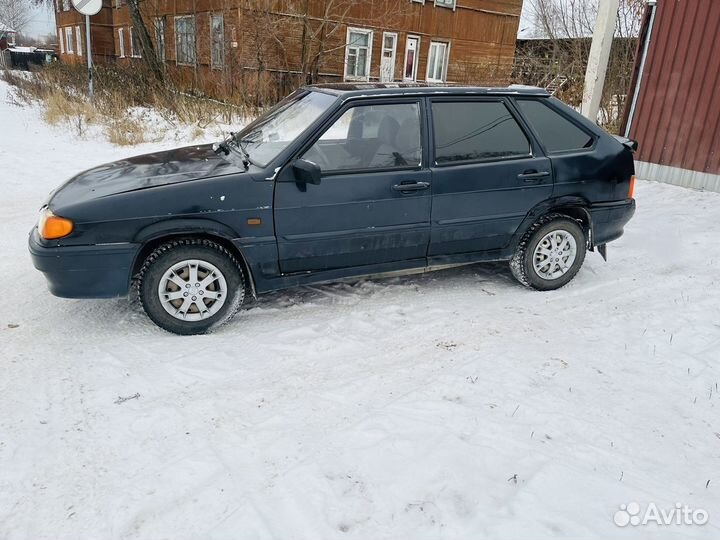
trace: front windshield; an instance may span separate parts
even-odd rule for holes
[[[237,135],[235,139],[251,162],[260,167],[265,167],[291,143],[336,101],[336,97],[317,91],[298,90],[283,100],[266,114],[253,122]]]

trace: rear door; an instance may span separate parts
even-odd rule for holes
[[[363,101],[346,105],[318,138],[308,144],[297,156],[320,165],[323,179],[319,185],[299,184],[294,181],[292,166],[285,167],[276,183],[274,213],[280,265],[282,273],[328,270],[413,260],[420,265],[425,264],[430,234],[431,183],[423,152],[426,136],[423,99],[409,99]]]
[[[550,197],[553,190],[553,178],[550,160],[545,156],[518,119],[510,103],[502,97],[432,98],[430,104],[433,132],[431,139],[433,148],[431,159],[433,194],[429,256],[433,257],[502,249],[508,246],[514,234],[529,211],[537,204]]]

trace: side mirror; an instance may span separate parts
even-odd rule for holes
[[[298,159],[293,162],[292,168],[297,182],[308,184],[318,185],[321,181],[321,170],[320,166],[313,162],[302,159]]]

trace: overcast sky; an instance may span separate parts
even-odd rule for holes
[[[25,36],[40,37],[55,32],[55,22],[54,15],[51,9],[45,8],[32,8],[32,19],[24,31]]]

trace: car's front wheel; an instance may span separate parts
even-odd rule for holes
[[[156,248],[145,260],[138,277],[138,291],[143,308],[151,320],[164,329],[177,334],[187,335],[204,333],[224,323],[238,311],[244,298],[245,280],[242,269],[233,255],[221,245],[206,239],[181,239],[168,242]]]
[[[586,238],[583,230],[575,220],[559,214],[552,214],[542,218],[529,229],[520,242],[510,264],[511,271],[517,280],[524,285],[539,290],[554,290],[566,285],[579,271],[584,261],[586,253]]]

